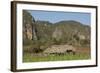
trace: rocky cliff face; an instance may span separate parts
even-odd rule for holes
[[[62,37],[63,34],[61,30],[57,28],[56,27],[52,35],[52,38],[54,38],[59,41]]]
[[[35,25],[35,19],[29,14],[31,13],[26,12],[28,11],[23,10],[23,38],[26,39],[32,40],[35,39],[37,40],[36,30]]]

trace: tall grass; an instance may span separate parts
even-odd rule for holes
[[[79,54],[71,55],[73,54],[60,55],[61,56],[57,55],[53,55],[43,56],[34,56],[31,54],[28,53],[24,54],[23,58],[23,62],[37,62],[50,61],[59,61],[72,60],[81,60],[90,59],[90,55],[88,54]]]

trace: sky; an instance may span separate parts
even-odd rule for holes
[[[60,12],[54,11],[46,11],[32,10],[28,10],[29,13],[34,17],[36,21],[39,20],[48,21],[52,23],[55,23],[60,21],[64,21],[67,20],[65,21],[69,20],[73,20],[83,23],[81,24],[90,25],[91,23],[91,14],[89,13],[84,13],[80,12],[82,13],[78,12],[64,12],[58,11]]]

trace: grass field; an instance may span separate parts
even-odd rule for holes
[[[83,47],[75,49],[77,50],[76,54],[73,55],[73,54],[57,55],[52,54],[45,56],[41,55],[37,56],[36,57],[33,53],[23,52],[23,62],[38,62],[51,61],[62,61],[69,60],[67,61],[72,60],[84,60],[91,59],[91,55],[90,50],[91,52],[90,48],[81,48]]]
[[[62,55],[58,56],[60,55],[55,55],[41,56],[32,56],[32,54],[29,54],[27,53],[23,55],[23,62],[37,62],[50,61],[58,61],[71,60],[81,60],[90,59],[91,58],[89,54],[82,54],[84,53],[79,54],[71,55],[73,54]]]

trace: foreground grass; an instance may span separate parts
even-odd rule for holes
[[[23,55],[23,62],[37,62],[50,61],[58,61],[71,60],[81,60],[90,59],[90,55],[88,54],[81,54],[71,55],[73,54],[62,55],[58,56],[60,55],[55,55],[43,56],[39,57],[41,56],[32,56],[32,54],[26,53]]]

